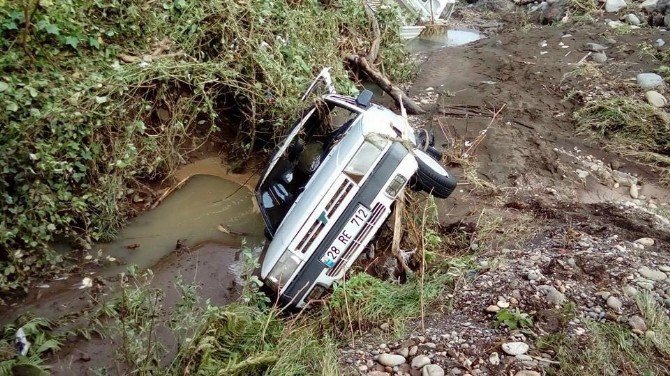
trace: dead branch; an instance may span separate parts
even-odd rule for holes
[[[484,116],[485,112],[478,106],[458,105],[453,106],[447,106],[438,110],[442,115],[463,118],[471,117]]]
[[[351,54],[346,59],[351,65],[357,67],[370,79],[393,98],[394,98],[399,106],[401,106],[397,98],[401,98],[402,103],[410,114],[422,114],[426,111],[410,98],[399,88],[395,86],[379,71],[368,62],[367,58],[359,55]]]
[[[414,274],[407,264],[400,248],[400,244],[402,236],[402,224],[401,220],[403,216],[405,199],[404,191],[401,191],[397,198],[395,203],[394,216],[394,221],[392,245],[392,253],[396,258],[402,267],[407,276]]]
[[[378,22],[370,6],[367,2],[364,2],[364,6],[365,12],[372,26],[373,32],[373,38],[370,49],[367,55],[367,60],[374,64],[378,57],[381,40],[381,34]]]

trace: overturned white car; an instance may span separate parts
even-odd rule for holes
[[[336,280],[341,279],[375,235],[391,211],[391,207],[400,191],[411,181],[413,188],[427,191],[438,197],[447,198],[456,186],[456,180],[439,164],[439,153],[433,147],[427,132],[416,132],[407,124],[406,119],[381,106],[370,103],[372,92],[364,91],[356,98],[335,94],[326,69],[318,77],[326,83],[329,93],[321,97],[294,126],[272,157],[256,188],[256,197],[266,225],[266,247],[262,256],[261,279],[277,294],[280,304],[293,307],[303,307],[312,300],[320,299]]]

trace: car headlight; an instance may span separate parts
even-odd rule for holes
[[[291,252],[286,250],[269,273],[267,279],[275,290],[279,291],[281,286],[287,282],[296,270],[299,265],[301,260]]]
[[[403,176],[401,174],[397,174],[393,179],[386,189],[386,193],[389,197],[394,198],[396,197],[407,181],[407,179]]]

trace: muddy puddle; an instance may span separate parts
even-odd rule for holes
[[[190,177],[179,189],[175,191],[156,208],[132,220],[119,234],[114,242],[94,245],[93,253],[99,252],[108,260],[115,260],[120,265],[111,266],[104,271],[104,275],[112,275],[124,270],[126,265],[136,265],[143,269],[156,264],[161,258],[174,251],[188,251],[191,247],[204,242],[215,242],[238,248],[244,238],[248,244],[256,244],[262,240],[264,228],[260,214],[254,205],[254,201],[250,190],[226,179],[216,176],[198,174]]]
[[[165,191],[165,197],[158,206],[129,221],[113,242],[95,244],[87,255],[82,256],[82,272],[48,281],[34,289],[20,302],[0,308],[1,323],[8,323],[19,315],[29,311],[38,316],[56,318],[66,313],[76,312],[87,308],[92,290],[114,291],[116,276],[132,265],[138,266],[140,270],[152,269],[157,284],[168,291],[175,277],[182,276],[186,282],[190,279],[211,287],[223,294],[239,272],[239,251],[243,244],[256,249],[263,239],[264,225],[252,195],[251,187],[255,184],[254,175],[230,174],[217,158],[209,158],[185,166],[175,173],[175,185]],[[190,273],[186,265],[199,265]],[[208,282],[200,281],[203,277]]]
[[[406,46],[407,50],[412,53],[428,52],[447,47],[453,47],[465,45],[484,38],[485,36],[474,30],[464,30],[452,29],[438,35],[430,36],[420,36],[409,41]]]

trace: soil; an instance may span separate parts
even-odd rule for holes
[[[574,316],[617,321],[638,313],[633,299],[623,291],[629,285],[641,290],[646,282],[638,272],[643,266],[656,270],[670,265],[670,222],[667,217],[670,190],[659,182],[659,172],[639,162],[607,151],[602,142],[576,134],[572,112],[592,97],[619,94],[644,100],[644,92],[635,86],[634,77],[639,73],[652,71],[662,64],[654,56],[640,52],[640,44],[669,36],[658,28],[643,27],[621,35],[601,20],[590,24],[544,26],[489,19],[467,7],[456,12],[452,24],[482,32],[487,38],[462,46],[419,52],[422,63],[408,93],[427,110],[426,114],[409,119],[412,123],[435,129],[438,144],[453,146],[445,159],[460,176],[459,186],[451,198],[438,202],[441,228],[446,233],[475,227],[484,213],[504,219],[504,224],[485,240],[471,236],[465,252],[475,249],[477,269],[444,297],[447,308],[431,308],[425,318],[407,323],[408,333],[398,341],[388,342],[389,334],[376,328],[342,351],[341,363],[345,373],[360,374],[372,371],[419,374],[406,363],[397,369],[388,369],[376,362],[380,353],[397,351],[417,345],[420,353],[431,355],[431,362],[453,373],[508,375],[523,369],[542,371],[556,366],[553,353],[533,346],[534,334],[494,326],[494,314],[486,311],[489,306],[508,306],[533,315],[538,322],[538,330],[547,333],[560,331],[579,336],[585,330],[579,320],[569,319],[546,297],[554,290],[576,305]],[[179,275],[200,285],[202,296],[222,305],[235,297],[235,284],[229,268],[235,253],[223,246],[207,245],[193,250],[172,253],[155,266],[154,286],[166,290],[165,308],[174,303],[173,277]],[[50,360],[56,374],[87,374],[88,369],[114,366],[114,338],[88,341],[74,340]],[[38,312],[63,313],[88,309],[94,298],[88,290],[73,295],[65,284],[46,296],[37,292],[32,300]],[[584,45],[591,42],[607,45],[608,62],[594,65],[599,75],[578,76],[573,73],[591,59]],[[530,359],[505,355],[500,344],[514,340],[531,344]],[[632,199],[628,186],[615,182],[617,171],[636,177],[641,184],[640,197]],[[670,304],[668,279],[654,283],[650,290],[661,304]],[[620,310],[610,309],[599,293],[603,292],[618,297],[622,303]],[[96,299],[110,293],[104,281],[98,281]],[[646,237],[656,240],[652,246],[643,246],[634,241]],[[465,176],[470,164],[475,173]],[[489,361],[494,352],[500,361]],[[250,185],[245,176],[239,183]],[[470,157],[462,160],[465,149]],[[383,96],[380,103],[390,103]]]
[[[409,121],[435,129],[438,144],[453,146],[458,156],[480,137],[478,147],[470,149],[469,163],[476,168],[476,177],[493,188],[483,189],[464,173],[466,165],[449,150],[446,159],[460,175],[459,190],[450,198],[439,203],[440,221],[445,232],[472,231],[484,212],[504,219],[493,242],[480,242],[472,236],[466,247],[474,245],[478,270],[443,298],[442,304],[428,310],[425,318],[406,323],[409,333],[397,341],[388,342],[389,333],[376,328],[342,350],[341,364],[353,375],[376,371],[391,374],[422,374],[407,363],[393,368],[378,364],[379,353],[405,354],[413,346],[450,374],[511,375],[526,369],[544,373],[558,368],[553,350],[540,349],[533,344],[538,335],[559,332],[569,336],[586,335],[582,318],[625,323],[628,317],[640,314],[629,288],[649,291],[668,314],[670,287],[667,280],[648,285],[638,271],[643,267],[667,269],[670,265],[670,222],[667,216],[670,192],[660,181],[659,170],[606,150],[607,143],[576,134],[573,112],[590,99],[621,95],[644,100],[644,92],[635,85],[635,75],[656,70],[662,63],[654,55],[640,52],[640,45],[669,35],[663,30],[645,27],[620,36],[602,20],[592,24],[548,26],[507,24],[498,30],[477,28],[476,13],[465,9],[454,21],[461,26],[488,33],[488,37],[471,44],[422,53],[424,60],[409,92],[429,113]],[[534,331],[495,328],[495,314],[486,310],[489,306],[516,308],[536,319]],[[502,342],[519,341],[530,343],[529,357],[513,357],[500,350]],[[631,198],[629,186],[614,182],[618,170],[636,177],[642,185],[638,199]],[[607,46],[607,63],[593,64],[585,43],[598,43]],[[577,307],[569,318],[548,296],[552,290]],[[619,310],[608,307],[606,297],[615,296],[623,303]],[[654,246],[642,246],[634,241],[646,237],[655,239]],[[575,75],[586,64],[596,70],[584,76]],[[540,278],[529,280],[531,271]]]

